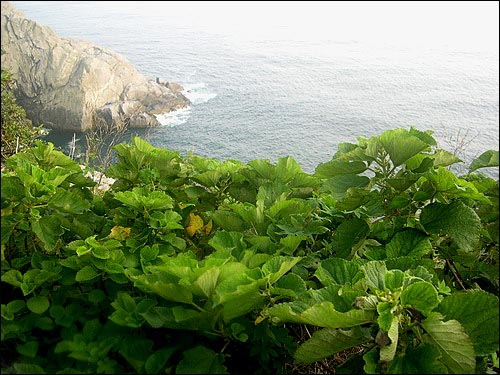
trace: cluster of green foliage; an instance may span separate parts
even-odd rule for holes
[[[156,148],[140,138],[114,146],[118,161],[105,172],[116,180],[109,191],[96,191],[78,164],[46,142],[8,159],[2,175],[1,274],[2,358],[10,358],[9,371],[20,373],[282,373],[288,365],[319,361],[340,352],[359,347],[335,372],[354,373],[482,373],[498,364],[499,335],[498,232],[498,182],[476,171],[480,168],[498,166],[498,151],[487,151],[472,163],[469,174],[459,177],[447,168],[461,160],[438,147],[430,131],[394,129],[368,139],[359,137],[357,144],[342,143],[332,160],[318,165],[314,174],[304,173],[293,157],[280,158],[274,165],[267,160],[223,161]],[[312,337],[306,340],[294,334],[296,326],[314,327]]]
[[[33,127],[31,121],[26,118],[26,114],[24,108],[18,105],[11,88],[12,82],[11,72],[2,68],[1,71],[1,164],[3,165],[8,157],[18,152],[21,152],[33,146],[35,139],[41,134],[42,126],[35,128]]]

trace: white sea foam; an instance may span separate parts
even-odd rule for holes
[[[193,84],[184,84],[184,89],[183,94],[194,104],[200,104],[205,103],[212,99],[218,95],[216,93],[211,91],[206,87],[205,83],[195,83]]]
[[[196,105],[205,103],[217,96],[217,94],[207,89],[205,83],[195,83],[191,84],[184,84],[184,89],[183,94],[191,101],[192,105]],[[191,106],[190,106],[170,112],[158,115],[155,115],[160,124],[164,126],[172,126],[170,127],[181,125],[187,122],[191,114]]]
[[[166,113],[162,114],[156,115],[155,116],[162,126],[169,126],[171,127],[181,125],[187,121],[190,116],[191,110],[191,106],[186,107]]]

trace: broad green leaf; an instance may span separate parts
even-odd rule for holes
[[[23,281],[23,276],[20,271],[12,269],[2,274],[1,279],[2,282],[5,282],[16,287],[21,287],[21,285]]]
[[[84,199],[78,194],[74,192],[65,190],[58,190],[51,198],[48,203],[48,206],[57,210],[60,211],[71,214],[80,214],[86,211],[90,208],[90,202]]]
[[[39,347],[39,342],[37,341],[29,341],[22,345],[18,344],[17,346],[17,350],[21,355],[33,358],[35,358]]]
[[[302,344],[297,350],[294,355],[295,361],[299,363],[310,363],[318,361],[330,356],[341,351],[373,340],[368,329],[359,327],[354,327],[348,330],[327,328],[314,332],[311,338]]]
[[[8,311],[14,314],[17,313],[23,309],[26,305],[26,303],[22,300],[14,300],[7,303],[6,308],[7,306]]]
[[[220,181],[224,174],[220,169],[215,169],[217,170],[210,170],[200,173],[196,174],[193,178],[193,179],[201,184],[206,187],[214,187],[218,185]]]
[[[369,203],[371,196],[369,195],[374,195],[379,193],[374,192],[370,192],[366,189],[357,188],[353,187],[347,190],[345,198],[341,200],[336,202],[336,208],[341,211],[353,211],[360,207]]]
[[[316,176],[323,178],[329,178],[340,175],[355,175],[363,172],[367,169],[367,165],[364,161],[343,160],[339,160],[333,159],[331,161],[319,164],[316,168],[315,171]]]
[[[238,254],[247,248],[247,247],[243,239],[243,234],[240,232],[235,232],[217,231],[213,236],[208,242],[215,250],[219,251],[223,251],[229,248],[233,254]]]
[[[366,296],[360,296],[356,298],[352,305],[364,310],[377,310],[379,302],[378,298],[374,295],[368,295]]]
[[[23,281],[20,287],[24,295],[26,296],[33,292],[35,289],[55,275],[45,270],[35,269],[30,269],[24,273],[23,277]]]
[[[389,362],[393,360],[396,352],[398,342],[399,334],[399,315],[396,315],[393,320],[388,331],[388,336],[391,341],[389,344],[380,348],[380,361],[385,362]]]
[[[382,145],[389,155],[394,165],[395,166],[399,166],[415,155],[428,148],[430,145],[423,141],[418,137],[405,129],[395,129],[393,130],[388,130],[381,134],[379,138]]]
[[[363,371],[364,370],[366,374],[377,374],[381,373],[379,361],[379,354],[375,347],[363,355],[363,359],[365,363],[363,367]]]
[[[20,215],[17,217],[13,215],[7,214],[2,209],[1,216],[1,235],[0,242],[2,246],[2,260],[4,260],[4,247],[3,245],[8,243],[10,239],[15,227],[18,225],[20,220],[22,220],[24,215]],[[7,208],[6,210],[12,211],[12,208]]]
[[[358,137],[358,144],[354,144],[346,142],[341,142],[338,146],[338,151],[334,155],[333,160],[344,160],[365,161],[370,162],[374,160],[377,155],[377,151],[379,146],[378,137],[373,137],[368,140],[368,139],[362,137]]]
[[[54,144],[50,142],[44,142],[40,140],[35,140],[35,147],[29,150],[28,153],[32,154],[35,158],[37,162],[47,170],[53,169],[56,167],[64,167],[64,169],[75,171],[81,173],[81,170],[77,162],[73,160],[68,156],[62,152],[58,150],[56,150]]]
[[[279,249],[280,253],[289,254],[293,254],[299,246],[303,241],[307,240],[307,236],[305,235],[297,235],[291,234],[286,237],[280,239],[280,244],[281,248]]]
[[[159,247],[156,244],[152,246],[144,246],[140,251],[140,256],[142,260],[147,261],[153,261],[158,255],[159,251]]]
[[[48,310],[50,306],[50,303],[48,298],[43,296],[40,296],[36,297],[32,297],[28,300],[26,304],[29,310],[36,314],[41,314]]]
[[[259,267],[267,261],[273,257],[269,254],[257,253],[251,250],[246,250],[243,254],[243,255],[240,261],[243,265],[250,269],[254,268]]]
[[[473,160],[469,168],[469,173],[470,173],[480,168],[491,167],[498,167],[499,165],[499,152],[496,150],[488,150],[482,154],[477,158]]]
[[[406,171],[405,175],[402,177],[387,178],[386,181],[390,186],[398,192],[403,192],[405,191],[411,186],[420,178],[420,174],[415,174],[409,171]]]
[[[473,251],[478,244],[481,228],[481,220],[473,209],[459,201],[455,201],[450,204],[434,203],[423,208],[420,219],[422,225],[428,232],[433,234],[448,235],[461,248],[468,252]]]
[[[182,360],[179,363],[176,368],[176,374],[228,374],[227,370],[223,363],[223,356],[203,346],[197,346],[184,352]]]
[[[385,275],[384,279],[384,283],[385,287],[389,289],[390,291],[394,292],[402,287],[404,282],[405,274],[404,272],[398,269],[392,269],[394,270],[389,270]]]
[[[35,364],[19,363],[14,363],[13,366],[17,374],[46,374],[46,373],[41,366]]]
[[[386,264],[382,261],[370,261],[362,266],[362,269],[365,276],[366,285],[371,288],[377,290],[384,291],[385,287],[385,275],[387,272]]]
[[[95,339],[100,332],[102,328],[102,326],[99,321],[99,319],[93,319],[85,322],[82,332],[83,336],[87,341],[91,341],[95,340]]]
[[[135,301],[128,293],[124,292],[119,292],[115,301],[110,304],[116,309],[118,310],[122,309],[128,312],[132,312],[136,310],[136,305]]]
[[[348,189],[352,187],[365,188],[368,184],[370,180],[367,176],[360,176],[352,174],[348,174],[346,175],[341,175],[335,176],[325,181],[321,187],[321,191],[330,191],[335,199],[338,200],[345,198]]]
[[[110,255],[110,251],[106,248],[103,246],[100,246],[92,248],[92,252],[93,256],[99,259],[109,259]]]
[[[75,280],[79,282],[88,281],[93,279],[98,276],[99,276],[99,274],[94,267],[90,266],[85,266],[76,273],[76,275]]]
[[[412,228],[410,228],[404,231],[396,233],[389,243],[386,246],[386,250],[387,258],[397,258],[403,256],[408,256],[416,258],[420,258],[432,252],[433,249],[428,236],[421,232]]]
[[[434,166],[438,167],[442,166],[445,167],[459,162],[463,161],[455,155],[445,150],[439,149],[437,149],[434,154]]]
[[[214,222],[223,229],[227,231],[231,231],[242,232],[246,227],[245,223],[239,215],[231,211],[223,210],[216,210],[218,211],[206,212]]]
[[[408,270],[415,269],[421,266],[428,270],[432,270],[435,266],[435,261],[431,259],[423,258],[418,259],[416,258],[406,256],[402,256],[397,258],[393,258],[385,260],[385,264],[388,270],[395,269],[404,270]]]
[[[223,317],[226,322],[243,315],[247,314],[257,308],[262,308],[266,300],[260,289],[266,284],[266,279],[260,279],[244,285],[240,285],[232,292],[221,291],[221,289],[217,288],[217,298],[214,298],[215,302],[214,306],[221,304],[223,305]]]
[[[353,284],[359,280],[363,275],[360,270],[360,266],[354,261],[350,261],[340,258],[329,258],[329,259],[322,261],[314,274],[323,285],[326,286],[334,284],[342,285],[347,284]]]
[[[458,177],[452,172],[443,167],[439,167],[438,169],[434,169],[426,173],[424,176],[427,181],[432,184],[434,190],[451,198],[467,198],[486,203],[490,203],[489,199],[479,192],[475,186],[470,182]]]
[[[436,290],[433,285],[427,282],[423,281],[419,281],[410,285],[402,292],[400,297],[402,306],[407,307],[413,307],[419,311],[421,311],[427,317],[431,312],[439,303],[438,294]]]
[[[170,358],[175,352],[178,349],[174,347],[166,347],[154,352],[148,357],[145,363],[144,367],[146,374],[157,374],[161,372],[165,367],[167,363]]]
[[[212,317],[206,318],[207,314],[191,308],[187,308],[179,305],[172,308],[154,306],[145,312],[139,314],[154,328],[161,328],[159,327],[175,329],[198,330],[211,329],[210,324],[214,318]]]
[[[201,274],[193,284],[201,289],[205,297],[211,298],[214,292],[221,272],[219,267],[215,267],[207,270]]]
[[[393,314],[397,306],[390,302],[379,302],[376,307],[378,314],[377,322],[380,329],[385,332],[389,331],[395,318]]]
[[[156,305],[157,303],[156,299],[141,299],[139,303],[138,302],[135,309],[138,314],[141,314],[146,312],[152,307]]]
[[[441,354],[438,348],[430,344],[422,344],[415,348],[409,346],[406,350],[406,354],[402,357],[396,356],[393,362],[399,361],[399,365],[397,371],[392,364],[389,366],[388,373],[398,374],[396,373],[405,374],[448,374],[447,368],[439,361]]]
[[[314,209],[310,202],[302,199],[296,198],[293,198],[285,200],[279,200],[273,203],[269,210],[269,214],[273,219],[282,218],[286,219],[293,215],[295,217],[302,217],[309,214]],[[284,195],[283,197],[277,199],[285,199]],[[303,223],[299,223],[302,224],[303,227]]]
[[[232,210],[234,214],[238,215],[241,220],[246,224],[245,227],[251,226],[255,227],[259,230],[262,231],[265,218],[264,215],[264,200],[262,199],[257,200],[255,205],[250,203],[235,203],[228,205]],[[225,212],[223,211],[216,211],[219,212]],[[223,229],[231,230],[227,228]],[[267,228],[267,224],[265,227]]]
[[[273,284],[286,273],[291,269],[302,259],[301,257],[279,256],[275,256],[265,263],[262,267],[262,271],[263,275],[267,277],[270,284]]]
[[[375,312],[367,310],[351,310],[344,313],[335,310],[334,305],[330,302],[326,301],[311,306],[307,308],[301,313],[297,313],[293,310],[291,305],[286,303],[278,304],[268,309],[267,313],[271,316],[275,317],[284,322],[290,322],[308,324],[329,328],[348,328],[361,325],[366,323],[373,322]]]
[[[284,296],[288,295],[295,298],[299,295],[307,290],[307,288],[304,280],[297,275],[293,273],[288,273],[279,279],[274,288],[272,289],[273,293]]]
[[[157,266],[149,267],[149,270],[155,273],[158,272],[165,272],[176,277],[176,278],[163,279],[160,281],[177,283],[179,279],[192,279],[196,272],[202,273],[201,269],[197,271],[199,267],[198,261],[195,259],[195,255],[191,252],[184,253],[179,253],[177,256],[173,257],[169,255],[161,255],[157,257],[164,261]],[[148,275],[148,277],[157,279],[158,275]]]
[[[139,337],[135,337],[131,339],[123,340],[120,344],[120,349],[118,352],[134,369],[137,373],[141,372],[144,368],[146,357],[152,352],[152,348],[155,343],[151,340],[147,339],[143,339]]]
[[[2,176],[1,181],[1,195],[2,199],[8,200],[13,202],[21,200],[25,195],[25,189],[23,184],[17,176],[10,176],[6,177]],[[4,218],[2,216],[2,225]]]
[[[164,211],[155,211],[149,214],[148,223],[151,228],[159,229],[163,231],[167,230],[184,229],[184,227],[179,223],[182,219],[181,215],[174,211],[170,210],[166,210]]]
[[[44,216],[38,220],[32,219],[31,222],[31,226],[33,231],[37,236],[44,244],[45,249],[50,253],[54,251],[60,238],[64,232],[64,230],[61,225],[61,221],[59,217],[53,214],[48,215]]]
[[[163,234],[159,235],[160,238],[177,249],[183,252],[186,248],[186,242],[183,238],[179,237],[174,233],[166,233],[168,234]]]
[[[271,163],[268,159],[255,159],[257,160],[252,160],[248,162],[248,166],[249,166],[254,170],[263,178],[266,180],[272,180],[276,171],[276,166]]]
[[[291,180],[298,175],[300,175],[303,173],[301,168],[298,162],[291,156],[283,157],[278,158],[276,165],[276,173],[275,175],[280,181],[287,182]]]
[[[106,294],[102,290],[98,289],[93,289],[90,293],[89,291],[88,298],[89,302],[96,303],[96,304],[101,302],[106,298]]]
[[[119,201],[128,206],[140,211],[145,209],[150,210],[165,210],[173,207],[173,199],[163,191],[156,191],[150,192],[146,189],[137,187],[130,190],[132,191],[117,192],[114,197]]]
[[[410,126],[409,134],[415,136],[427,144],[431,146],[437,146],[437,142],[433,136],[432,135],[434,132],[430,130],[425,131],[421,131],[414,127],[414,126]]]
[[[351,259],[353,255],[353,248],[365,238],[369,232],[369,225],[363,220],[357,218],[348,220],[342,222],[336,229],[332,243],[332,246],[335,252],[335,256],[339,258]]]
[[[427,171],[433,167],[435,161],[430,155],[421,153],[412,157],[406,161],[406,169],[415,173],[423,173]]]
[[[167,300],[182,303],[192,304],[193,300],[193,295],[189,288],[178,284],[178,282],[172,282],[165,277],[163,273],[157,273],[150,275],[142,275],[135,278],[135,286],[147,292],[152,292]]]
[[[283,182],[277,181],[272,181],[259,186],[258,191],[256,198],[256,201],[262,201],[265,207],[271,207],[273,204],[278,203],[287,202],[285,200],[290,193],[290,188],[286,186]],[[270,210],[271,216],[276,216],[277,212],[279,212],[279,209],[274,208]]]
[[[456,320],[450,320],[443,323],[443,316],[438,313],[432,313],[420,323],[429,336],[429,342],[438,347],[442,356],[441,361],[448,369],[451,373],[464,374],[471,374],[475,372],[476,362],[476,355],[471,341],[469,337],[466,333],[462,325]]]
[[[481,356],[485,356],[499,349],[499,299],[495,295],[479,290],[474,290],[460,293],[455,293],[449,296],[445,297],[436,310],[444,315],[445,319],[451,319],[459,321],[465,329],[473,344],[476,355]]]

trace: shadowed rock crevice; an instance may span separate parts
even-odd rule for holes
[[[1,47],[4,52],[1,57],[2,67],[10,70],[16,83],[14,90],[18,103],[25,108],[27,116],[36,125],[42,124],[47,128],[71,131],[84,131],[90,128],[96,116],[111,124],[119,120],[134,128],[160,125],[154,115],[185,107],[191,103],[182,93],[183,89],[181,85],[157,79],[149,79],[138,72],[134,66],[120,54],[84,41],[58,37],[53,30],[28,19],[10,3],[1,1]]]

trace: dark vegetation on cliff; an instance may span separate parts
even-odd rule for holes
[[[4,143],[18,138],[23,147],[9,149],[1,179],[1,282],[1,341],[2,373],[377,373],[498,373],[499,325],[499,184],[477,170],[498,166],[498,151],[489,150],[473,161],[467,174],[458,176],[448,168],[461,160],[438,146],[430,131],[396,129],[353,143],[341,143],[333,159],[317,166],[314,175],[304,173],[292,157],[282,157],[274,165],[266,160],[254,160],[245,164],[236,160],[220,161],[158,148],[137,137],[113,147],[118,160],[103,172],[114,182],[109,189],[103,189],[73,160],[49,143],[37,140],[31,148],[34,132],[7,89],[8,75],[2,71],[2,160]]]
[[[8,157],[18,152],[22,152],[32,146],[34,141],[41,133],[41,127],[33,128],[31,121],[26,118],[26,114],[23,107],[19,106],[16,102],[11,86],[13,82],[9,71],[2,68],[1,71],[1,165],[3,166]]]

